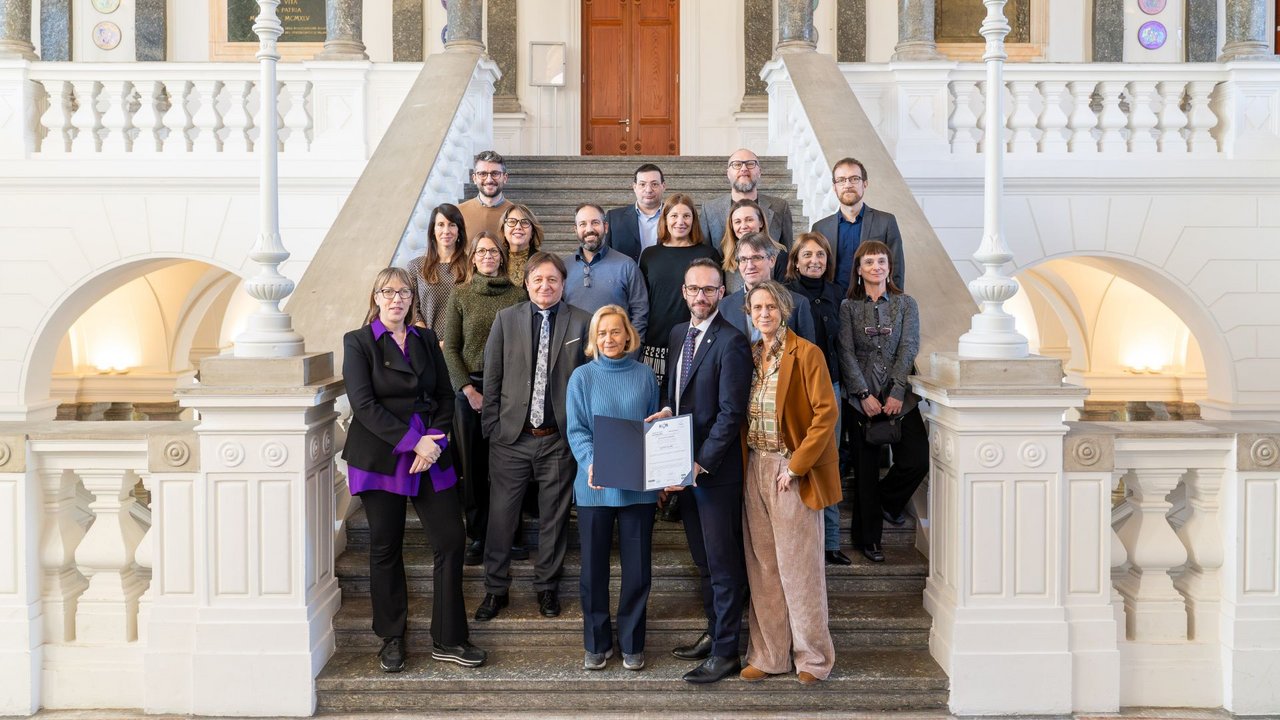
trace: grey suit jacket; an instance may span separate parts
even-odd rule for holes
[[[532,303],[527,301],[499,310],[486,345],[484,356],[484,398],[481,413],[482,432],[493,442],[513,444],[522,431],[529,413],[536,351],[531,330]],[[548,389],[561,437],[567,437],[566,423],[567,419],[566,402],[568,381],[573,371],[587,361],[584,351],[591,315],[580,309],[562,301],[553,326],[548,361]]]
[[[789,205],[785,199],[759,193],[756,199],[763,210],[770,237],[789,250],[793,242],[793,221]],[[720,252],[720,241],[724,233],[732,200],[731,194],[725,194],[702,204],[700,223],[704,236],[710,244]]]
[[[877,240],[886,244],[893,254],[891,259],[893,267],[892,280],[899,289],[905,291],[905,262],[902,238],[895,216],[891,213],[876,210],[868,206],[864,206],[863,218],[859,243],[871,240]],[[837,212],[818,221],[812,227],[812,231],[822,234],[832,246],[834,253],[838,252],[838,225],[839,209]],[[848,289],[848,278],[837,277],[835,281],[843,288]]]

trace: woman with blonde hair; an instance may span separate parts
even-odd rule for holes
[[[661,385],[665,373],[670,332],[677,325],[690,319],[689,311],[684,299],[683,288],[685,273],[692,261],[701,258],[711,258],[717,265],[723,262],[722,255],[704,240],[693,198],[684,194],[673,194],[665,200],[658,221],[658,244],[645,249],[641,254],[639,264],[649,295],[650,309],[641,359],[654,370]]]
[[[746,296],[747,312],[761,337],[752,346],[754,366],[748,410],[747,444],[749,449],[743,503],[745,560],[751,596],[747,666],[740,672],[743,680],[756,681],[795,669],[800,683],[811,684],[827,678],[834,664],[835,652],[829,629],[822,537],[823,508],[840,501],[839,463],[834,430],[839,411],[822,350],[784,326],[793,309],[792,293],[776,281],[768,280],[756,285]]]
[[[610,558],[614,525],[618,525],[621,578],[617,633],[625,669],[640,670],[645,664],[645,626],[651,575],[651,540],[658,494],[603,487],[595,481],[610,471],[604,463],[600,474],[594,472],[594,421],[600,416],[641,421],[659,410],[659,387],[651,369],[630,356],[640,345],[640,338],[621,305],[605,305],[594,314],[588,331],[589,345],[584,349],[591,361],[575,370],[569,380],[566,403],[568,440],[579,468],[574,488],[582,557],[580,588],[584,620],[584,670],[602,670],[613,653],[609,590]]]
[[[540,251],[544,236],[544,231],[536,216],[526,205],[513,203],[503,213],[500,220],[504,239],[507,247],[507,271],[513,285],[524,286],[525,265],[532,254]]]
[[[771,237],[764,211],[755,200],[744,198],[734,201],[731,205],[723,236],[719,240],[719,250],[723,256],[723,267],[725,271],[726,294],[730,294],[743,288],[745,284],[738,268],[737,259],[737,247],[740,239],[752,233],[761,233],[770,238],[779,253],[773,272],[773,279],[783,281],[786,268],[788,264],[788,253],[786,248]]]
[[[343,451],[351,493],[362,498],[370,530],[370,589],[374,631],[383,641],[378,660],[384,672],[399,672],[405,668],[408,595],[403,558],[406,501],[412,502],[433,549],[432,658],[473,668],[483,664],[487,653],[470,645],[462,589],[463,550],[465,543],[451,449],[446,438],[455,412],[447,369],[434,331],[417,327],[411,275],[401,268],[386,268],[377,274],[371,294],[371,306],[363,326],[344,335],[343,377],[352,409],[352,420]]]

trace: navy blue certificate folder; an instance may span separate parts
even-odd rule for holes
[[[690,416],[686,415],[650,423],[598,415],[594,419],[594,483],[599,486],[638,491],[654,490],[665,487],[691,484],[694,480],[692,452],[692,426]]]

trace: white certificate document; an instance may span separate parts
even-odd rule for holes
[[[692,484],[694,479],[693,470],[694,463],[692,421],[691,415],[681,415],[675,417],[663,419],[647,424],[645,432],[645,490],[659,490],[668,487]]]

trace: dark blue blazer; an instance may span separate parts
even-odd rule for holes
[[[638,263],[642,249],[639,235],[638,222],[638,214],[634,204],[623,207],[615,208],[608,211],[606,217],[607,227],[604,241],[606,245],[628,256]]]
[[[745,467],[743,433],[747,420],[753,362],[748,339],[721,316],[717,315],[694,356],[688,383],[680,397],[679,414],[692,414],[695,461],[708,472],[696,481],[701,488],[743,482]],[[677,364],[690,323],[684,322],[671,330],[662,397],[667,407],[676,410]]]

